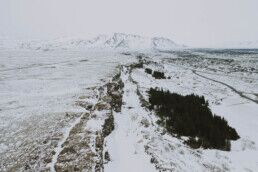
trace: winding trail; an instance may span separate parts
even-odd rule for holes
[[[243,94],[243,92],[238,91],[238,90],[231,86],[223,82],[207,77],[197,73],[196,70],[192,70],[193,73],[198,76],[212,81],[218,83],[222,84],[222,85],[226,86],[236,93],[243,98],[244,98],[253,102],[257,104],[258,104],[258,100],[253,99]]]
[[[221,76],[221,75],[226,76],[232,78],[240,78],[239,76],[235,75],[231,75],[223,73],[214,73],[206,71],[205,71],[194,69],[190,67],[182,66],[183,65],[173,64],[169,63],[169,65],[176,67],[182,68],[183,69],[195,71],[200,73],[204,73],[212,75]],[[244,76],[241,76],[241,78],[249,79],[253,80],[258,81],[258,79],[248,77]],[[222,72],[226,72],[221,70],[216,69],[216,70]],[[210,68],[205,68],[208,69]]]
[[[169,64],[172,66],[178,67],[183,69],[190,70],[196,75],[205,79],[221,84],[229,88],[234,92],[236,93],[243,98],[244,98],[257,104],[258,104],[258,100],[253,99],[245,95],[244,96],[244,92],[241,92],[236,89],[233,87],[232,86],[220,81],[207,77],[200,74],[198,73],[203,73],[203,71],[199,71],[188,67],[182,67],[184,66]],[[218,74],[206,72],[209,74],[214,75],[218,75]],[[224,75],[224,76],[233,77],[233,76],[228,75]],[[254,95],[256,95],[255,93]]]
[[[55,149],[55,153],[52,158],[52,161],[46,166],[50,167],[50,171],[53,172],[57,171],[55,169],[55,165],[57,162],[58,157],[63,149],[62,145],[63,145],[69,136],[70,132],[76,125],[77,124],[80,122],[83,115],[83,114],[75,120],[71,125],[71,126],[64,131],[64,135],[62,139],[59,142],[56,148]]]

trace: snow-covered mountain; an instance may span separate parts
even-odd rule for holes
[[[258,48],[258,40],[256,41],[247,41],[241,42],[236,45],[237,46],[241,48]]]
[[[170,50],[186,48],[184,47],[186,46],[177,44],[173,41],[169,39],[160,37],[153,37],[153,38],[136,35],[120,33],[115,33],[112,35],[100,35],[92,39],[63,39],[59,39],[44,41],[25,41],[19,43],[17,47],[21,48],[37,50],[44,50],[44,51],[56,49],[68,49],[72,48],[72,49],[76,48],[83,49],[100,49],[123,50],[123,49],[130,50]]]
[[[234,42],[229,42],[227,43],[222,47],[219,48],[227,48],[242,49],[258,49],[258,40],[254,41],[250,41]]]

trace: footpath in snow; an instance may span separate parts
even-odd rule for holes
[[[147,171],[149,172],[156,171],[155,166],[150,161],[151,157],[145,153],[144,148],[143,141],[139,132],[137,129],[140,126],[137,126],[136,118],[139,118],[142,109],[140,106],[140,102],[137,95],[136,90],[137,90],[136,85],[129,81],[129,73],[125,67],[121,73],[121,78],[124,83],[124,87],[123,104],[121,111],[121,113],[114,113],[115,125],[115,129],[110,135],[107,139],[107,148],[110,154],[111,162],[105,165],[105,171],[110,172],[141,171]]]

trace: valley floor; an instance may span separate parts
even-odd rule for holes
[[[10,52],[1,50],[0,89],[0,171],[108,171],[112,172],[129,171],[251,171],[258,171],[257,145],[258,141],[258,61],[256,55],[223,55],[214,53],[190,50],[183,52],[149,52],[142,54],[138,53],[100,52],[51,52],[28,51]],[[224,117],[232,127],[236,129],[241,138],[231,142],[231,151],[226,151],[207,149],[193,149],[183,143],[186,137],[176,137],[167,133],[164,128],[157,124],[158,117],[145,106],[148,101],[148,90],[155,87],[162,88],[169,91],[185,95],[193,93],[204,96],[209,101],[211,110],[217,115]],[[145,72],[145,67],[165,73],[166,79],[156,79]],[[143,62],[142,66],[137,66],[138,62]]]

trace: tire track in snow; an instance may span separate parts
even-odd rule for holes
[[[243,98],[244,98],[253,102],[257,104],[258,104],[258,100],[253,99],[243,94],[244,93],[237,90],[233,87],[223,82],[207,77],[197,73],[195,70],[192,70],[193,73],[198,76],[212,81],[223,85],[231,89],[232,91],[236,93]]]
[[[205,79],[221,84],[229,88],[234,92],[236,93],[241,97],[251,101],[257,104],[258,104],[258,100],[253,99],[243,94],[245,92],[241,92],[236,89],[233,87],[232,86],[220,81],[207,77],[200,74],[199,73],[205,73],[203,71],[199,71],[188,67],[185,67],[178,65],[169,64],[169,65],[177,67],[188,70],[190,70],[196,75]],[[206,72],[208,74],[214,75],[218,75],[218,74]],[[223,76],[233,77],[235,76],[225,75]],[[196,72],[200,72],[198,73]]]

